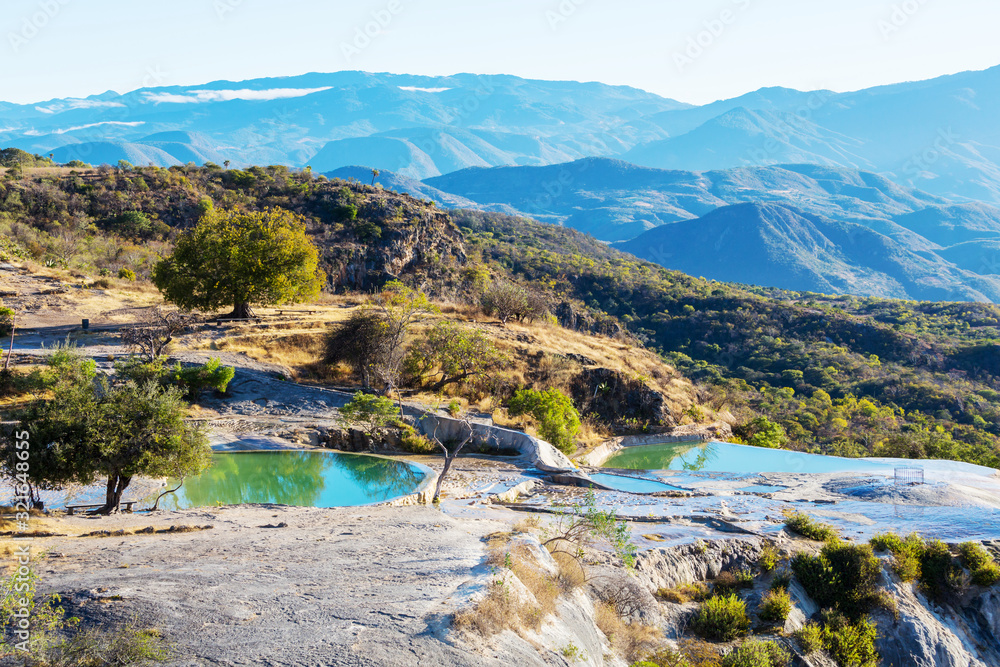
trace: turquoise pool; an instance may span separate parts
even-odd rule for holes
[[[607,468],[646,470],[665,470],[695,472],[746,473],[820,473],[853,472],[891,474],[901,461],[882,459],[850,459],[784,450],[768,449],[717,442],[701,444],[666,444],[625,448],[614,455],[602,465]],[[939,470],[955,470],[976,468],[965,464],[948,461],[917,461],[909,463]]]
[[[312,507],[334,507],[357,506],[386,501],[416,492],[426,476],[425,469],[411,463],[364,455],[311,451],[257,451],[213,454],[213,466],[200,476],[189,478],[177,493],[165,496],[160,502],[160,507],[166,509],[184,509],[208,506],[244,504],[275,504]]]

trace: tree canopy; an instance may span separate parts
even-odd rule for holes
[[[107,478],[106,504],[98,513],[116,512],[124,492],[136,475],[156,477],[180,477],[199,473],[209,465],[211,453],[207,438],[202,429],[185,421],[186,404],[179,389],[152,382],[140,383],[129,381],[114,384],[96,375],[92,361],[80,359],[71,354],[58,354],[53,361],[55,379],[52,399],[38,403],[22,416],[32,446],[26,450],[17,450],[8,441],[0,445],[5,473],[38,488],[60,488],[70,483],[91,484],[101,475]],[[24,480],[15,476],[19,473],[25,476]]]
[[[319,251],[306,233],[304,222],[297,215],[282,209],[271,209],[260,212],[212,211],[204,216],[195,227],[178,238],[173,254],[156,265],[153,272],[153,281],[167,300],[185,309],[215,310],[226,305],[233,305],[233,317],[244,318],[252,315],[251,305],[273,305],[306,301],[317,296],[326,276],[318,269]]]

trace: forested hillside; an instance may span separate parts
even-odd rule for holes
[[[160,168],[124,166],[94,170],[25,169],[23,175],[8,173],[0,184],[0,252],[94,275],[130,268],[143,277],[177,232],[213,208],[286,208],[302,215],[321,250],[330,290],[367,290],[394,276],[417,283],[430,293],[474,301],[481,277],[512,278],[540,293],[553,316],[565,326],[613,335],[634,335],[701,386],[714,408],[733,412],[737,433],[750,442],[763,429],[770,445],[784,441],[759,414],[783,425],[789,446],[846,454],[955,458],[1000,467],[1000,308],[994,305],[911,302],[765,290],[693,278],[626,255],[575,231],[493,213],[459,211],[448,215],[425,202],[353,181],[337,181],[276,167],[228,170],[218,166]]]

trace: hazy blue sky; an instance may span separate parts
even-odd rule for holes
[[[173,0],[3,0],[0,100],[25,102],[158,85],[189,85],[221,79],[241,79],[349,69],[423,74],[506,73],[532,78],[590,80],[631,85],[683,101],[703,103],[775,84],[802,89],[828,88],[841,91],[1000,65],[1000,3],[993,0],[599,0]],[[356,39],[367,26],[374,37]],[[381,14],[384,27],[372,22]]]

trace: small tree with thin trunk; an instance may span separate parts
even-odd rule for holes
[[[428,377],[432,382],[430,389],[436,392],[451,384],[468,381],[481,376],[487,376],[503,367],[509,360],[508,356],[498,349],[484,332],[474,328],[445,321],[437,324],[410,350],[407,362],[408,373],[421,378]]]
[[[120,334],[123,345],[133,354],[137,355],[145,361],[151,362],[164,355],[174,336],[188,326],[190,318],[176,311],[167,311],[160,308],[153,308],[144,311],[138,318],[136,322],[121,329]]]
[[[306,232],[304,221],[294,213],[281,209],[271,209],[261,212],[211,211],[201,218],[195,227],[178,238],[173,254],[156,265],[151,278],[166,300],[186,310],[196,309],[214,310],[232,304],[232,317],[241,319],[253,316],[252,305],[274,305],[307,301],[317,296],[324,282],[324,274],[318,269],[319,251]]]
[[[346,426],[359,427],[372,438],[380,430],[397,421],[399,416],[396,405],[390,398],[357,392],[349,403],[339,410],[341,420]]]
[[[442,452],[445,458],[444,466],[437,481],[433,498],[433,502],[439,502],[443,483],[454,461],[465,447],[475,438],[475,432],[470,422],[466,420],[459,422],[468,433],[463,435],[457,440],[447,444],[438,437],[439,430],[441,426],[441,419],[437,419],[432,433],[429,438]]]

